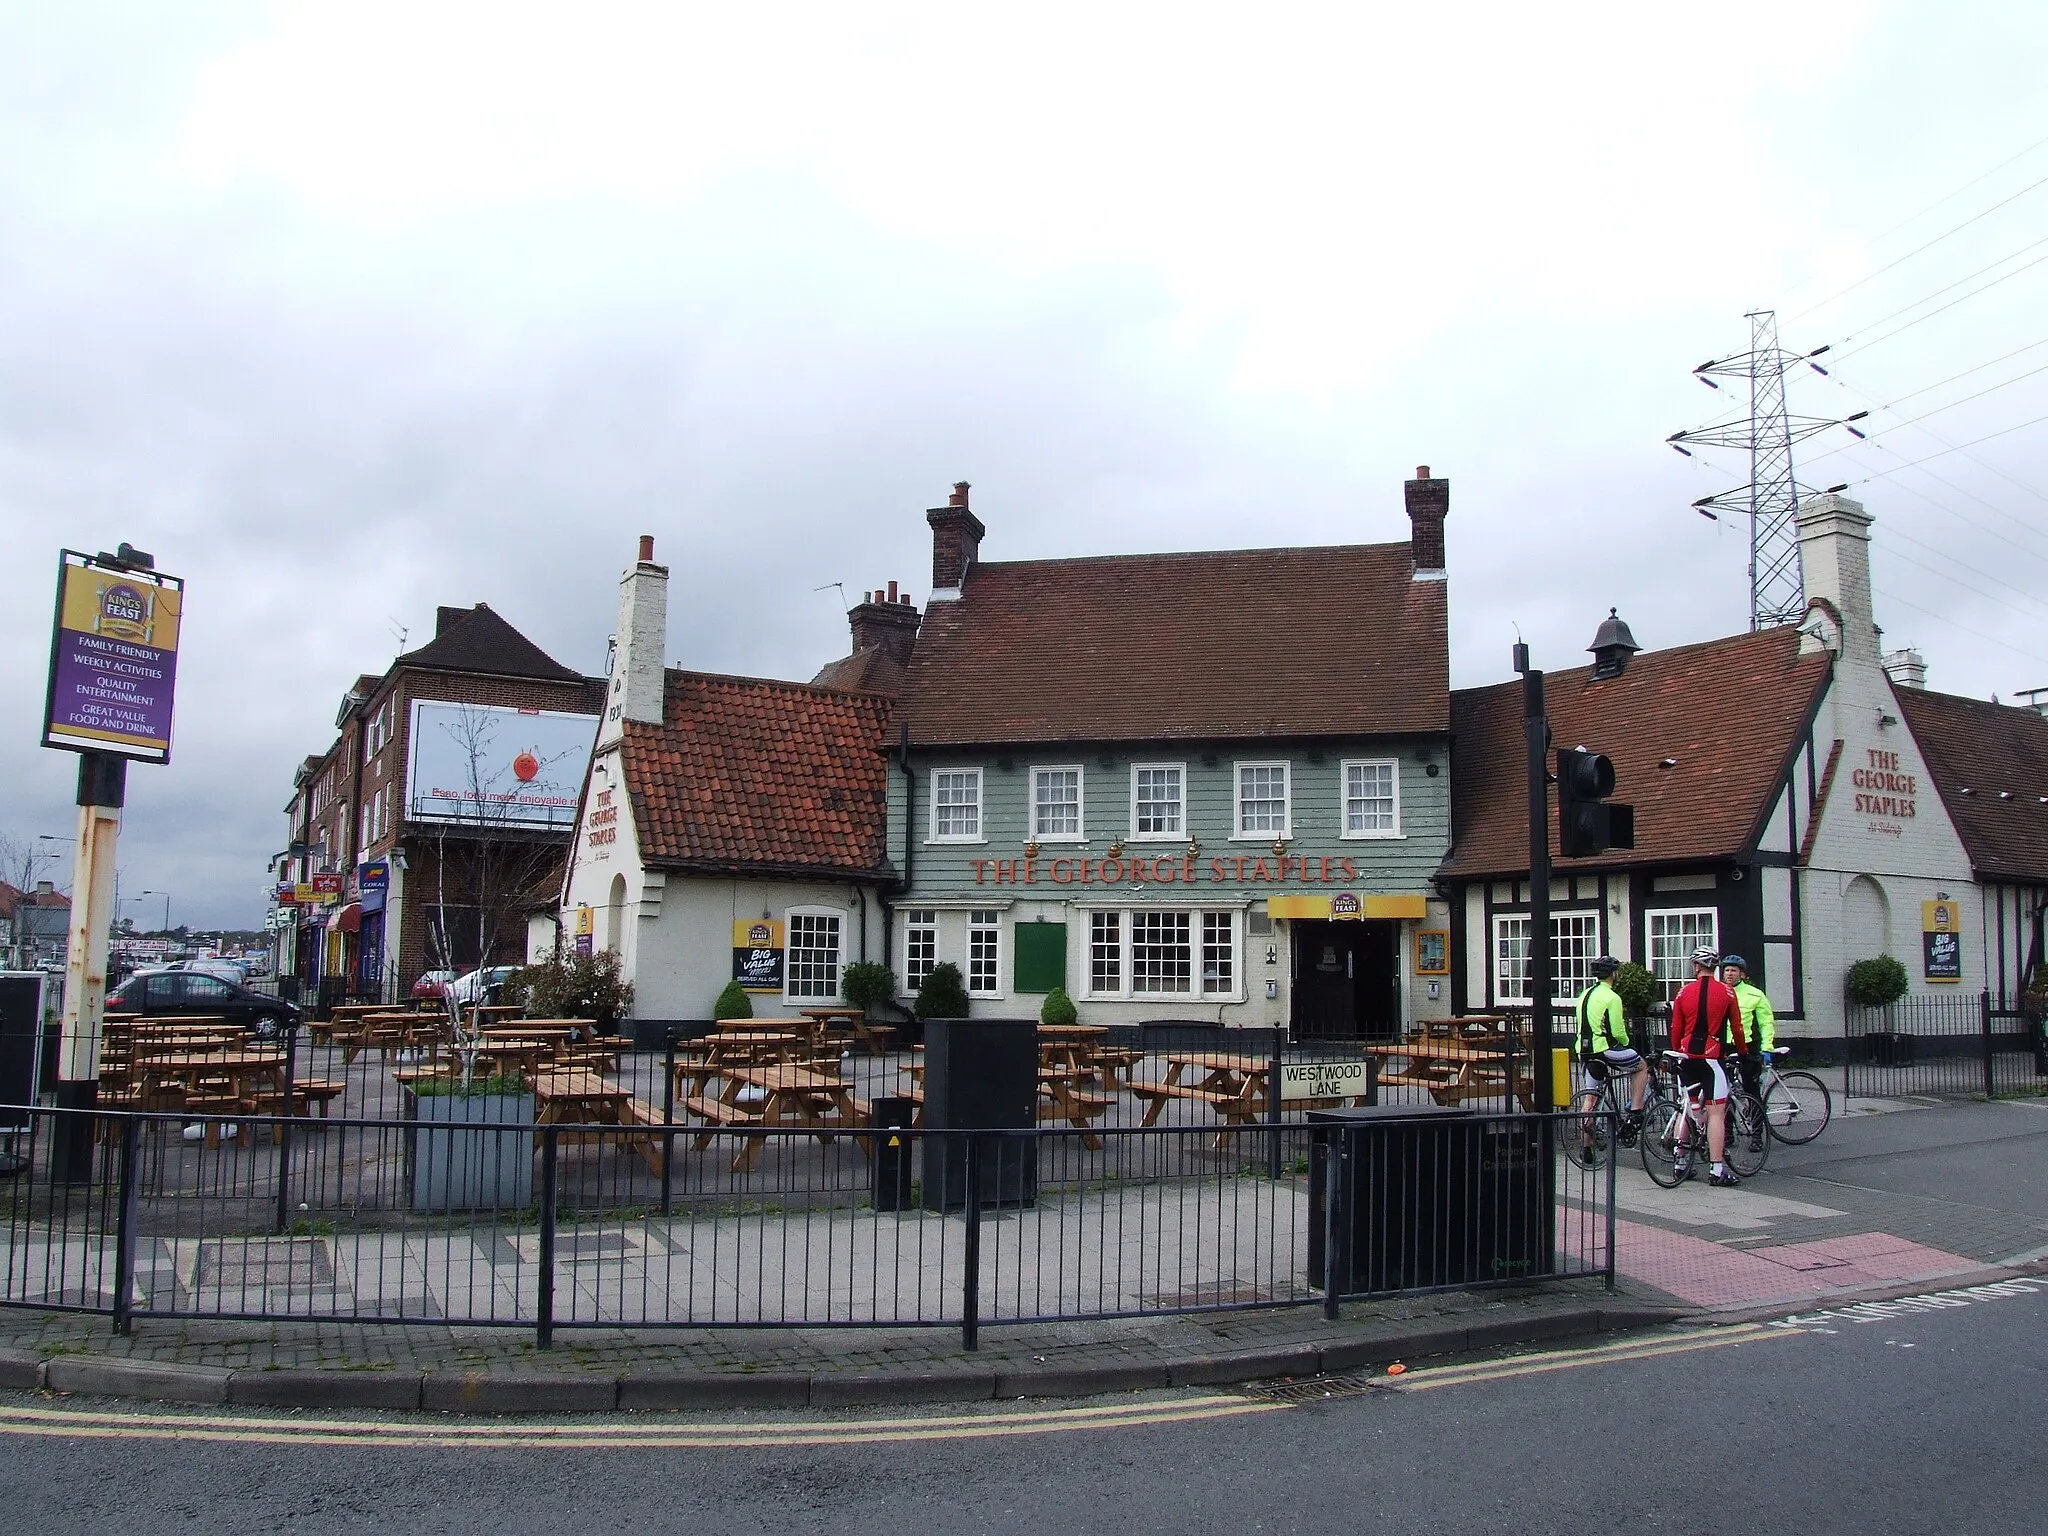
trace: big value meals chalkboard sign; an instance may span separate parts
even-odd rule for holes
[[[733,924],[733,978],[745,991],[781,993],[784,985],[785,929],[783,921],[765,919],[739,920]]]

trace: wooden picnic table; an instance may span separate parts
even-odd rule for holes
[[[1214,1107],[1226,1124],[1248,1123],[1264,1115],[1270,1058],[1224,1053],[1169,1053],[1163,1058],[1168,1066],[1165,1078],[1157,1083],[1133,1082],[1131,1091],[1148,1103],[1142,1125],[1154,1125],[1168,1100],[1178,1098],[1206,1103]],[[1198,1081],[1187,1082],[1184,1075],[1192,1070],[1199,1074]]]
[[[171,1087],[180,1103],[162,1106],[201,1116],[227,1117],[257,1113],[258,1100],[268,1092],[282,1093],[284,1052],[270,1047],[242,1047],[208,1051],[177,1050],[137,1052],[132,1062],[143,1107],[155,1107],[150,1101],[163,1087]],[[209,1148],[219,1146],[220,1117],[206,1121],[205,1142]]]
[[[529,1081],[536,1100],[536,1125],[613,1125],[625,1128],[658,1124],[660,1117],[628,1088],[589,1070],[570,1069],[536,1073]],[[625,1139],[637,1148],[657,1178],[662,1173],[662,1152],[653,1135],[635,1134]]]
[[[835,1023],[843,1025],[842,1038],[859,1043],[871,1055],[885,1054],[893,1041],[893,1025],[871,1021],[865,1008],[841,1007],[800,1008],[799,1013],[808,1020],[815,1021],[829,1036]]]
[[[1377,1077],[1381,1085],[1423,1087],[1438,1105],[1460,1104],[1475,1098],[1501,1097],[1506,1094],[1512,1065],[1517,1096],[1527,1108],[1532,1100],[1532,1085],[1527,1075],[1525,1052],[1505,1041],[1495,1044],[1427,1039],[1364,1048],[1388,1065]]]
[[[820,1140],[828,1143],[838,1132],[865,1127],[870,1121],[869,1106],[853,1096],[852,1085],[837,1074],[799,1065],[746,1066],[700,1064],[688,1068],[693,1091],[678,1096],[678,1109],[711,1125],[791,1125],[815,1128]],[[765,1138],[747,1138],[731,1164],[734,1172],[750,1171],[757,1161]],[[699,1151],[710,1144],[714,1133],[700,1130],[695,1143]],[[759,1092],[759,1103],[740,1102],[749,1087]],[[712,1079],[722,1079],[723,1085],[715,1096],[708,1091]]]

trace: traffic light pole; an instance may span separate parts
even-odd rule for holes
[[[1530,668],[1526,644],[1514,647],[1515,669],[1522,673],[1530,858],[1530,910],[1529,969],[1531,1073],[1535,1109],[1542,1113],[1555,1109],[1552,1094],[1552,1024],[1553,950],[1551,930],[1551,874],[1549,848],[1548,737],[1543,671]]]

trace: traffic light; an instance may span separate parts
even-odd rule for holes
[[[1580,749],[1563,749],[1556,753],[1560,855],[1567,858],[1591,857],[1612,848],[1634,848],[1634,806],[1607,801],[1617,786],[1613,766],[1608,756]]]

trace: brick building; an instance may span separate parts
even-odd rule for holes
[[[341,877],[332,899],[291,909],[290,936],[280,942],[279,970],[332,996],[400,997],[423,970],[516,962],[526,954],[526,916],[534,906],[553,907],[571,831],[576,785],[581,782],[606,685],[555,662],[486,604],[439,609],[433,640],[398,657],[384,673],[360,675],[339,702],[334,743],[300,765],[288,807],[289,847],[274,863],[284,890],[326,874]]]

